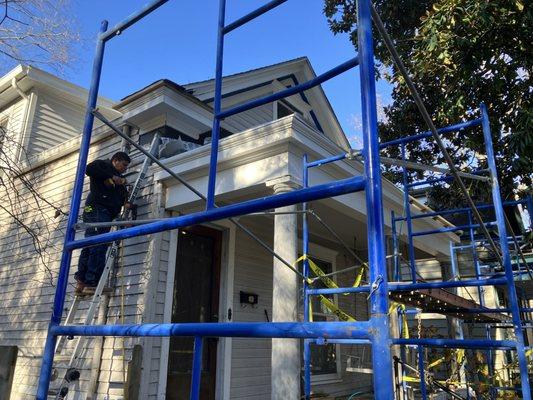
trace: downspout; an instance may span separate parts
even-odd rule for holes
[[[25,102],[24,110],[22,116],[22,126],[19,133],[19,140],[17,140],[19,146],[16,150],[16,160],[20,161],[24,152],[26,149],[26,143],[29,132],[28,131],[32,124],[29,120],[30,109],[34,101],[35,95],[33,92],[28,95],[18,86],[17,78],[13,77],[11,81],[11,85]]]
[[[29,97],[23,92],[19,86],[18,86],[16,77],[13,77],[11,83],[12,86],[23,99],[28,100],[29,100]]]

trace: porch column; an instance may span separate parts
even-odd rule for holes
[[[272,364],[271,393],[271,400],[298,400],[300,396],[300,347],[298,339],[272,339],[272,347],[271,360]],[[298,313],[298,276],[277,259],[273,257],[273,289],[272,322],[280,322],[297,321]],[[297,258],[298,243],[297,238],[297,218],[295,214],[274,215],[274,251],[287,261],[293,263]],[[274,185],[274,193],[278,194],[293,190],[296,185],[289,183],[279,183]],[[279,212],[296,211],[296,205],[275,209]]]

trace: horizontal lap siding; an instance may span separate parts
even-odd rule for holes
[[[273,257],[254,241],[238,229],[236,233],[234,299],[234,322],[266,322],[265,309],[270,319],[272,314],[272,261]],[[271,379],[271,339],[233,338],[232,343],[232,350],[230,398],[242,400],[257,400],[270,399]],[[348,355],[358,355],[358,348],[342,345],[340,352],[342,362],[340,379],[330,383],[314,384],[313,391],[326,393],[339,396],[353,393],[357,389],[361,390],[369,388],[371,384],[371,375],[346,372],[346,360]],[[360,321],[368,318],[366,295],[351,296],[339,296],[339,304],[343,310],[353,315]],[[273,219],[261,219],[246,223],[250,229],[271,247],[273,242]],[[240,306],[239,291],[255,293],[259,296],[257,307]],[[355,277],[355,272],[339,275],[339,284],[347,286],[352,285]],[[354,264],[342,254],[336,258],[337,270]],[[320,253],[315,256],[320,259]]]
[[[236,238],[234,282],[234,306],[233,321],[238,322],[266,322],[265,309],[270,319],[272,314],[272,256],[239,229],[236,230]],[[232,364],[230,391],[230,399],[265,399],[270,398],[271,353],[271,339],[255,339],[233,338],[232,343]],[[262,220],[262,225],[256,222],[247,224],[255,234],[271,246],[273,224],[271,220]],[[249,305],[242,307],[240,303],[240,291],[255,293],[259,296],[257,305],[253,308]]]
[[[34,398],[46,332],[52,309],[55,288],[50,281],[56,282],[67,216],[54,217],[54,209],[39,199],[32,198],[19,182],[17,187],[23,192],[15,205],[17,215],[26,223],[37,230],[39,240],[44,244],[42,260],[36,255],[33,242],[24,230],[12,222],[12,218],[0,210],[0,297],[3,305],[0,309],[0,342],[4,345],[17,345],[19,350],[11,399],[17,400]],[[127,239],[124,244],[122,266],[119,270],[115,289],[110,298],[107,323],[119,323],[123,312],[124,323],[140,323],[146,308],[144,303],[146,282],[150,277],[151,250],[153,246],[150,236]],[[68,210],[78,155],[77,151],[29,172],[26,176],[33,187],[49,202],[67,212]],[[123,377],[122,338],[105,338],[101,372],[97,391],[101,397],[108,395],[110,399],[122,397]],[[114,137],[92,144],[89,159],[107,158],[120,149],[120,141]],[[71,390],[83,392],[87,387],[91,369],[93,340],[89,340],[81,359],[82,375],[80,382]],[[152,218],[150,212],[153,193],[153,186],[149,178],[145,183],[138,200],[139,208],[139,218]],[[74,250],[65,309],[69,309],[73,296],[73,274],[76,269],[79,252]],[[131,358],[131,349],[140,339],[125,339],[124,346],[126,361]],[[133,151],[130,172],[140,168],[141,156]],[[76,322],[81,322],[88,307],[88,302],[82,302]],[[72,350],[75,341],[66,341],[66,348]],[[8,195],[4,192],[0,196],[4,205]],[[88,185],[86,181],[82,199],[86,197]],[[135,179],[136,173],[127,178],[132,184]],[[157,301],[162,302],[162,296],[156,295]],[[124,299],[122,299],[122,285],[124,285]],[[67,349],[63,354],[71,355]],[[81,231],[76,237],[84,236]],[[10,192],[10,199],[16,199]]]
[[[65,101],[52,98],[44,93],[38,95],[33,123],[28,146],[28,155],[38,154],[45,150],[64,142],[81,133],[83,124],[84,108]]]
[[[225,119],[225,122],[230,126],[238,131],[241,131],[255,127],[273,120],[273,108],[272,104],[267,104],[252,109],[245,112],[234,115]]]

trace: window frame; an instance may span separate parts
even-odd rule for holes
[[[341,344],[334,344],[336,356],[336,373],[320,374],[311,374],[311,385],[321,385],[335,383],[342,381],[342,371],[341,348]],[[309,242],[309,255],[311,259],[315,258],[321,261],[332,264],[331,265],[333,273],[337,270],[336,259],[339,252],[314,243]],[[333,294],[333,302],[338,305],[339,294]],[[317,313],[313,312],[313,315],[332,316],[329,314]],[[335,282],[337,282],[337,275],[334,275],[330,278]],[[334,321],[338,321],[338,317],[334,317]]]

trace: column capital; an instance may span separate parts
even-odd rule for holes
[[[280,177],[266,181],[266,186],[272,188],[273,192],[276,194],[288,192],[298,189],[302,187],[300,180],[295,178],[291,175],[285,175]]]

